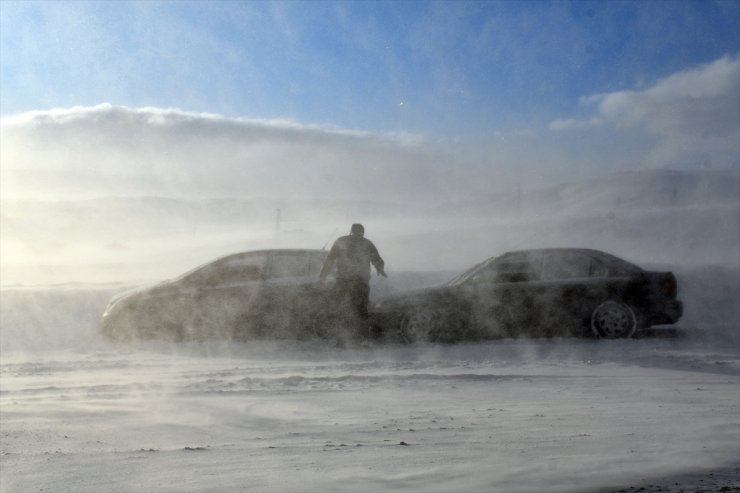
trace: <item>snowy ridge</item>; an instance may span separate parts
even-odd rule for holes
[[[493,210],[509,214],[526,214],[549,215],[588,213],[594,211],[605,211],[667,209],[703,208],[721,205],[736,206],[740,203],[740,170],[694,172],[671,170],[649,170],[625,172],[583,182],[573,182],[531,190],[520,189],[508,192],[475,197],[467,202],[461,203],[457,206],[472,210]],[[450,204],[438,210],[455,210],[455,204]]]
[[[581,183],[576,182],[537,190],[522,190],[448,201],[442,195],[434,204],[401,198],[396,202],[326,199],[313,201],[266,198],[190,200],[158,197],[103,198],[80,201],[3,201],[1,226],[3,285],[157,280],[172,277],[219,256],[250,249],[286,247],[320,248],[344,232],[350,222],[365,222],[369,237],[377,241],[391,268],[398,270],[458,270],[505,250],[555,246],[581,246],[602,249],[637,262],[694,264],[737,263],[740,256],[740,171],[707,171],[700,172],[650,171],[623,173]]]

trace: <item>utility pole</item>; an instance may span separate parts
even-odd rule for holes
[[[276,214],[275,231],[277,235],[280,232],[281,220],[281,210],[279,207],[276,211]]]

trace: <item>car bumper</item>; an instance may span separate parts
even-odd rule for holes
[[[683,303],[678,300],[673,300],[667,301],[654,305],[650,311],[650,325],[672,324],[677,322],[683,314]]]
[[[369,312],[369,319],[370,323],[374,325],[379,327],[388,328],[396,326],[401,317],[401,312],[391,311],[383,311],[371,308]]]

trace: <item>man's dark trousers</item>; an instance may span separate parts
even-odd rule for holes
[[[369,282],[360,278],[337,278],[336,287],[339,296],[349,313],[363,321],[368,320],[368,314],[369,292],[370,291]]]

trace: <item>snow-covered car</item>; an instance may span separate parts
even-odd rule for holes
[[[595,335],[602,338],[617,338],[630,337],[638,330],[654,325],[675,323],[682,316],[683,304],[677,298],[677,280],[673,273],[648,271],[607,253],[589,249],[541,249],[505,253],[474,266],[442,286],[404,294],[379,302],[373,308],[376,318],[387,333],[395,332],[406,341],[449,341],[529,335]]]
[[[113,340],[143,339],[198,340],[213,338],[235,339],[294,337],[304,331],[327,305],[327,291],[317,286],[318,276],[327,252],[320,250],[263,250],[238,253],[214,261],[197,268],[177,278],[149,287],[121,294],[110,301],[103,316],[102,333]]]

